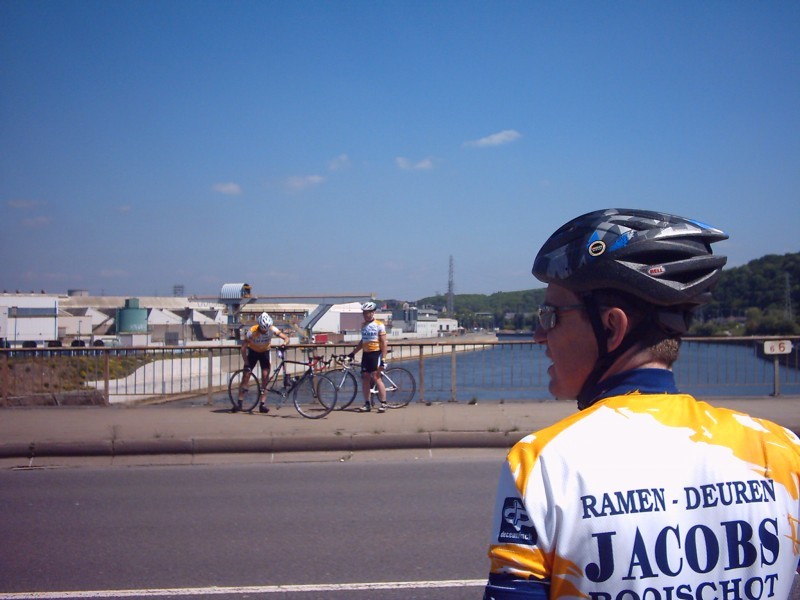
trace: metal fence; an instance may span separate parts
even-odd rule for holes
[[[30,399],[44,399],[54,404],[67,404],[78,395],[94,394],[107,403],[131,403],[145,401],[166,401],[191,397],[208,399],[226,390],[230,374],[242,365],[238,346],[219,345],[205,347],[57,348],[0,350],[0,404],[7,406],[34,403]],[[549,399],[547,370],[549,363],[543,346],[527,341],[457,341],[435,341],[391,343],[390,363],[407,367],[417,380],[416,402],[450,402],[536,400]],[[800,394],[800,338],[787,337],[793,349],[785,354],[764,354],[766,338],[690,338],[684,341],[675,372],[679,387],[684,391],[698,395],[762,396],[784,394]],[[303,361],[309,352],[326,358],[351,351],[353,345],[289,346],[287,360]]]

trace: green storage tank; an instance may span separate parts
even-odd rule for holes
[[[139,300],[136,298],[126,300],[124,308],[116,309],[116,329],[118,334],[123,333],[147,333],[147,310],[139,307]]]

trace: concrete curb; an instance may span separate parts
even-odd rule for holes
[[[496,432],[424,432],[405,434],[401,433],[361,434],[317,436],[269,436],[254,438],[204,438],[136,440],[110,440],[71,442],[48,441],[24,443],[0,443],[0,458],[67,457],[105,457],[147,455],[194,455],[250,453],[337,452],[352,452],[372,450],[473,448],[510,448],[522,436]]]
[[[191,439],[182,440],[178,439],[154,439],[152,440],[115,440],[112,445],[112,456],[150,455],[169,454],[176,455],[193,454],[193,443]]]
[[[521,439],[522,435],[518,434],[511,435],[507,433],[497,432],[431,432],[431,447],[442,448],[510,448],[515,443]]]

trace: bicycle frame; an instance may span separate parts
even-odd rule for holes
[[[336,409],[343,410],[350,406],[363,386],[366,375],[361,372],[360,365],[347,355],[334,356],[323,364],[328,368],[335,359],[336,364],[329,376],[337,387],[338,393]],[[406,406],[413,398],[416,388],[416,383],[412,374],[406,368],[389,366],[388,362],[384,362],[380,371],[380,379],[383,383],[386,391],[386,406],[390,408],[400,408]],[[379,397],[376,380],[372,376],[369,385],[369,405],[374,407]],[[353,383],[352,388],[348,381],[349,377]]]
[[[283,399],[289,396],[300,383],[310,375],[313,376],[315,367],[320,363],[323,357],[309,355],[308,361],[297,361],[285,359],[285,350],[278,349],[277,354],[279,361],[278,365],[274,369],[272,374],[265,384],[265,391],[279,395]],[[299,365],[305,368],[299,375],[290,375],[287,370],[287,365]],[[279,386],[279,375],[283,373],[283,385]]]
[[[309,358],[305,361],[287,360],[284,346],[277,349],[277,364],[272,372],[267,371],[262,385],[262,378],[258,376],[247,367],[236,371],[231,375],[228,385],[228,393],[232,406],[232,412],[242,412],[251,413],[257,404],[262,402],[258,412],[265,413],[270,412],[265,402],[268,392],[279,396],[276,408],[281,408],[284,400],[291,394],[294,407],[301,416],[311,419],[318,419],[324,417],[336,406],[337,396],[336,386],[323,372],[326,366],[323,356],[315,356],[311,350],[307,350]],[[290,374],[287,368],[288,364],[302,366],[302,372],[298,375]],[[244,374],[248,374],[248,385],[242,386]]]
[[[288,360],[285,356],[285,350],[281,348],[276,351],[279,361],[265,387],[262,391],[263,396],[269,392],[279,396],[277,407],[283,405],[283,400],[291,395],[295,409],[305,418],[316,419],[324,417],[335,407],[337,396],[337,391],[333,382],[322,373],[325,365],[324,356],[314,356],[313,351],[308,350],[308,359],[304,361]],[[296,365],[304,367],[302,373],[298,375],[290,374],[287,369],[287,365]]]

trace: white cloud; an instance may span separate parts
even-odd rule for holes
[[[404,157],[396,157],[395,161],[397,166],[401,169],[406,170],[428,170],[434,168],[434,162],[432,158],[428,157],[415,163]]]
[[[349,158],[347,154],[341,154],[330,161],[328,167],[330,171],[336,171],[344,169],[350,166],[350,162]]]
[[[522,137],[520,133],[515,130],[504,130],[497,133],[492,134],[476,140],[468,141],[463,143],[463,146],[468,147],[489,147],[507,144],[513,142]]]
[[[233,182],[220,182],[222,183],[217,183],[212,186],[212,189],[217,192],[221,193],[225,195],[238,195],[242,193],[241,185]]]
[[[309,176],[293,176],[288,178],[285,184],[288,189],[294,191],[300,191],[320,184],[326,180],[325,176],[315,175],[311,175]]]

